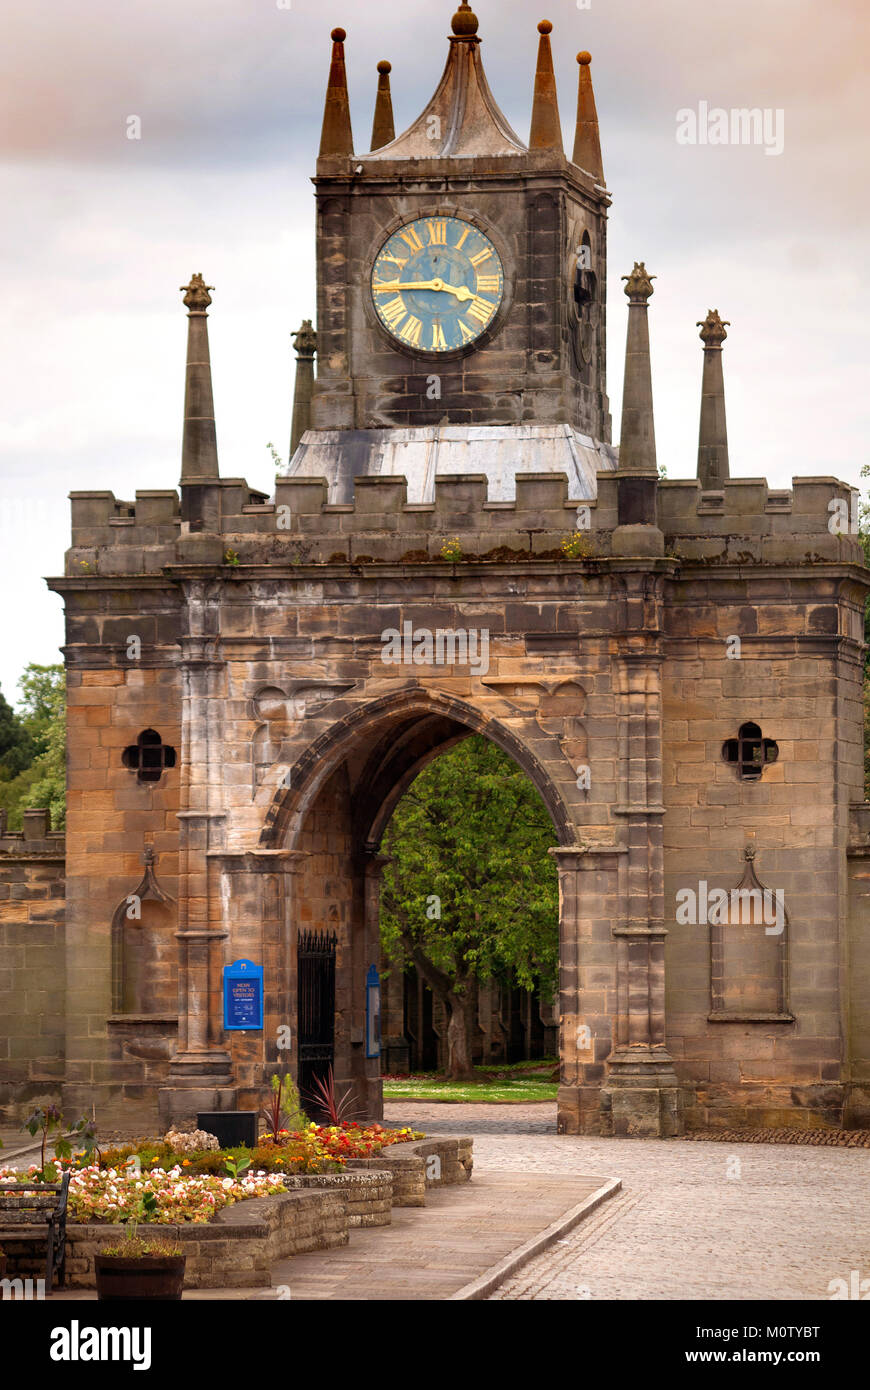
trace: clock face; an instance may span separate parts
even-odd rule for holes
[[[491,240],[478,228],[456,217],[424,217],[404,225],[387,240],[376,258],[371,277],[372,298],[380,322],[401,347],[422,354],[452,353],[477,341],[494,320],[504,296],[504,272],[501,260]]]

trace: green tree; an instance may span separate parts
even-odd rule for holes
[[[65,681],[64,668],[59,664],[46,666],[30,663],[18,683],[21,693],[19,723],[26,741],[27,759],[13,774],[0,782],[0,807],[8,811],[10,829],[20,830],[24,810],[35,805],[50,809],[52,828],[62,829],[65,823],[66,763]],[[0,706],[0,727],[4,712]]]
[[[20,719],[0,691],[0,779],[7,781],[15,777],[29,766],[33,759],[34,750],[29,733]]]
[[[32,741],[35,758],[49,751],[52,733],[65,715],[65,679],[63,666],[59,664],[43,666],[31,662],[26,668],[18,683],[21,694],[19,700],[22,722]]]
[[[546,810],[531,782],[503,752],[483,737],[472,735],[451,751],[437,758],[420,774],[397,807],[385,832],[383,847],[389,861],[384,870],[381,906],[382,943],[386,957],[402,968],[412,962],[445,1007],[448,1020],[448,1072],[453,1079],[472,1076],[471,1043],[475,981],[512,977],[522,988],[554,988],[558,969],[558,886],[556,866],[547,852],[556,838]]]

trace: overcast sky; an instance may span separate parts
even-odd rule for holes
[[[334,24],[345,26],[356,149],[368,149],[378,59],[390,58],[397,127],[403,129],[424,109],[444,66],[453,0],[290,0],[1,0],[0,53],[0,550],[5,581],[0,609],[0,685],[9,699],[27,661],[56,661],[63,636],[60,599],[46,591],[41,576],[62,573],[70,490],[101,488],[131,500],[137,489],[175,487],[179,472],[186,318],[177,289],[196,269],[216,288],[210,323],[221,469],[268,492],[274,476],[268,441],[286,458],[292,392],[291,330],[315,313],[312,175]],[[551,18],[566,149],[572,149],[578,48],[591,50],[606,177],[614,198],[609,231],[609,387],[617,442],[626,313],[620,278],[640,258],[657,277],[651,327],[659,460],[674,478],[695,472],[702,355],[695,325],[713,307],[733,323],[724,351],[732,471],[788,487],[793,474],[833,474],[855,485],[868,455],[867,316],[861,284],[868,249],[868,109],[866,76],[870,15],[866,0],[734,0],[716,5],[690,0],[590,0],[480,0],[476,5],[490,86],[515,129],[527,139],[539,18]],[[721,108],[757,107],[783,111],[784,151],[771,157],[760,146],[678,145],[676,112],[703,102]],[[126,138],[131,115],[141,118],[142,140]]]

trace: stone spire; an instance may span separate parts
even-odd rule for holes
[[[370,150],[374,151],[395,140],[395,129],[390,82],[391,63],[383,59],[377,66],[379,77]]]
[[[700,337],[704,345],[704,358],[697,475],[704,490],[719,490],[726,479],[730,477],[722,355],[722,344],[727,336],[726,328],[730,323],[721,319],[717,310],[709,310],[706,319],[696,324],[701,330]]]
[[[545,20],[537,25],[540,36],[534,91],[534,95],[529,150],[553,150],[563,155],[564,151],[550,38],[553,27],[551,21]]]
[[[396,139],[364,157],[367,168],[379,161],[479,158],[525,155],[528,150],[511,127],[492,95],[483,67],[478,17],[467,3],[462,3],[453,16],[447,63],[435,94],[417,120]]]
[[[293,335],[297,361],[290,452],[291,459],[303,435],[310,427],[311,402],[314,388],[314,362],[317,344],[317,335],[313,329],[311,320],[306,320]]]
[[[582,51],[576,56],[579,67],[579,82],[576,133],[572,159],[574,163],[593,176],[603,186],[604,177],[597,112],[590,70],[591,56],[588,51]]]
[[[653,293],[652,278],[647,274],[644,263],[635,263],[632,275],[621,277],[627,281],[625,292],[629,300],[629,307],[619,463],[619,471],[658,477],[656,454],[648,323],[648,301]]]
[[[345,157],[353,155],[353,140],[344,50],[345,29],[337,28],[332,31],[333,49],[325,103],[321,142],[319,158]]]
[[[188,286],[181,287],[189,317],[181,481],[219,479],[219,473],[207,323],[207,309],[212,301],[209,291],[214,288],[206,285],[201,274],[194,274]]]

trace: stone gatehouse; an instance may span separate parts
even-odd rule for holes
[[[258,1104],[264,1080],[286,1054],[299,1067],[300,950],[332,949],[334,1005],[323,1046],[375,1115],[381,1113],[380,1063],[367,1016],[368,980],[379,959],[379,843],[396,803],[425,763],[473,730],[496,742],[532,780],[550,813],[560,883],[559,1126],[565,1132],[672,1135],[688,1124],[870,1124],[870,806],[862,800],[863,609],[870,581],[855,534],[835,521],[851,502],[849,487],[830,477],[796,478],[790,491],[772,491],[762,476],[730,476],[722,364],[726,325],[715,310],[702,319],[703,378],[697,479],[661,480],[656,458],[648,327],[652,280],[641,263],[627,276],[628,322],[621,446],[612,448],[605,376],[606,190],[588,57],[581,52],[575,149],[564,152],[547,23],[541,24],[529,143],[513,133],[484,79],[477,17],[462,3],[453,20],[446,70],[432,101],[410,130],[394,137],[388,63],[380,64],[372,150],[354,153],[342,31],[335,32],[317,169],[317,323],[300,329],[292,461],[269,495],[219,471],[206,329],[211,287],[197,274],[184,291],[190,323],[181,488],[146,489],[128,503],[107,492],[72,492],[72,540],[63,576],[48,581],[65,602],[68,700],[68,815],[65,846],[33,812],[22,835],[0,837],[0,1102],[10,1115],[35,1095],[61,1090],[66,1107],[130,1126]],[[240,959],[263,967],[263,1029],[224,1030],[222,971]],[[65,918],[54,900],[63,874]]]

